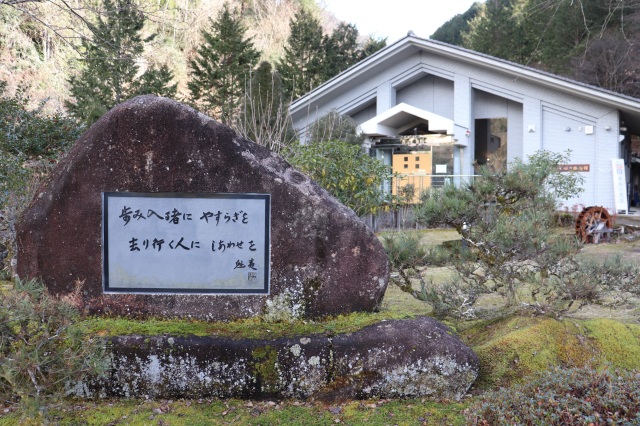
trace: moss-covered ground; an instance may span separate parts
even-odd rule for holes
[[[466,407],[485,391],[520,383],[535,374],[555,366],[571,367],[576,366],[610,367],[640,370],[640,312],[637,306],[627,306],[614,310],[588,306],[577,313],[560,320],[548,317],[513,315],[505,318],[448,324],[478,355],[481,361],[481,374],[465,401],[433,401],[422,399],[350,401],[331,403],[312,401],[182,400],[176,401],[149,401],[129,400],[90,401],[66,400],[49,410],[45,416],[29,419],[21,418],[20,411],[9,407],[0,412],[0,425],[39,424],[46,422],[63,425],[194,425],[202,424],[295,425],[363,424],[382,425],[466,425],[463,413]],[[157,335],[216,335],[237,338],[274,338],[284,336],[351,332],[385,319],[407,318],[431,313],[431,307],[390,284],[379,312],[371,314],[357,313],[315,321],[302,321],[295,323],[265,322],[256,318],[228,323],[156,320],[136,321],[90,318],[82,324],[90,333],[105,336],[128,334]],[[640,259],[640,242],[618,242],[585,247],[582,255],[591,256],[619,253],[631,260]],[[434,230],[422,232],[424,243],[433,245],[458,238],[454,230]],[[445,268],[429,268],[428,273],[436,281],[447,277],[450,272]]]
[[[51,410],[46,414],[49,424],[76,426],[83,425],[127,425],[136,426],[159,425],[297,425],[304,426],[346,424],[355,425],[465,425],[462,413],[468,404],[449,401],[432,401],[419,399],[350,401],[333,404],[325,404],[318,402],[290,401],[251,401],[230,399],[228,400],[129,401],[69,402],[60,408]],[[45,418],[20,419],[16,412],[0,418],[0,426],[6,426],[20,424],[42,424]]]

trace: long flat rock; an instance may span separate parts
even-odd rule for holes
[[[91,379],[77,385],[73,391],[75,395],[84,397],[169,398],[237,397],[242,398],[304,398],[315,397],[328,399],[386,397],[431,397],[460,399],[479,375],[478,357],[442,324],[428,317],[413,319],[384,321],[356,332],[332,336],[314,335],[268,340],[222,338],[218,337],[140,336],[121,336],[110,340],[111,369],[107,377]]]

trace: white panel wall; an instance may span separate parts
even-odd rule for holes
[[[294,128],[303,129],[318,118],[323,116],[333,109],[341,113],[348,113],[359,110],[361,105],[370,103],[372,98],[380,97],[379,101],[380,107],[385,110],[395,105],[394,90],[389,85],[392,79],[419,65],[420,55],[414,55],[386,64],[373,72],[361,76],[355,80],[347,82],[341,87],[337,87],[329,93],[318,99],[314,99],[305,109],[297,112],[292,116]]]
[[[481,91],[475,89],[474,94],[474,102],[473,107],[474,119],[485,119],[507,117],[508,113],[508,106],[507,108],[508,99],[504,98]]]
[[[575,206],[589,206],[595,204],[597,191],[596,186],[600,179],[611,181],[611,162],[609,158],[609,166],[598,163],[596,148],[596,134],[586,134],[586,127],[596,125],[595,120],[586,116],[573,115],[547,106],[543,106],[542,117],[543,122],[542,137],[542,149],[557,152],[564,152],[571,149],[569,164],[589,164],[590,172],[580,172],[585,180],[583,185],[584,191],[577,197],[569,200],[563,201],[563,205],[571,209]],[[609,171],[607,180],[605,175],[607,170]],[[576,208],[580,211],[581,207]]]
[[[373,104],[357,112],[350,115],[353,120],[359,125],[363,123],[376,116],[376,106],[377,105]]]
[[[431,75],[425,75],[425,76],[407,86],[397,90],[396,97],[396,105],[403,102],[422,109],[450,119],[454,119],[454,82],[443,78]]]
[[[396,90],[392,86],[390,81],[386,81],[377,87],[377,94],[376,113],[380,114],[390,109],[396,105]]]
[[[434,113],[452,120],[454,119],[454,81],[445,79],[444,78],[434,77],[434,104],[433,111]]]
[[[512,162],[517,158],[524,159],[523,144],[523,105],[513,101],[507,101],[508,138],[507,161]]]
[[[405,103],[427,111],[434,112],[434,87],[433,76],[426,76],[398,90],[396,96],[396,104]]]
[[[542,149],[542,102],[538,99],[530,97],[525,97],[523,104],[523,147],[522,158],[525,158]]]
[[[611,159],[618,158],[623,158],[622,148],[620,144],[619,125],[620,119],[618,111],[613,110],[608,113],[598,118],[595,125],[596,145],[596,153],[597,169],[595,187],[596,197],[594,202],[611,209],[611,211],[615,211],[615,199],[613,191],[613,181]],[[628,195],[630,178],[627,173],[626,180],[628,185],[627,190]]]
[[[474,133],[473,110],[472,106],[474,93],[471,87],[470,78],[457,74],[454,83],[454,103],[455,107],[454,112],[455,132],[454,137],[457,141],[457,150],[459,153],[459,170],[456,170],[456,164],[454,163],[455,174],[470,175],[474,173],[473,169],[474,153],[475,148],[474,143]],[[468,136],[466,131],[471,131]]]

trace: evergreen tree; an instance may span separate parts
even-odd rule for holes
[[[115,105],[137,95],[144,94],[153,94],[170,97],[176,94],[176,85],[169,85],[173,75],[166,67],[148,70],[138,79],[139,66],[136,61],[141,57],[144,49],[144,43],[150,39],[142,40],[140,33],[144,25],[145,18],[137,9],[131,0],[104,0],[105,13],[98,16],[96,24],[92,26],[93,39],[83,39],[82,44],[84,55],[81,61],[84,66],[78,74],[70,78],[71,92],[76,102],[67,102],[66,106],[73,116],[90,125]]]
[[[480,9],[480,3],[474,2],[468,10],[462,14],[457,14],[436,30],[431,36],[432,39],[455,45],[462,46],[463,44],[462,34],[469,30],[469,22],[474,19]]]
[[[359,41],[359,33],[354,24],[341,23],[330,35],[323,36],[319,21],[303,8],[290,20],[290,35],[288,39],[288,44],[285,48],[285,57],[277,66],[282,78],[286,94],[290,99],[294,99],[305,94],[325,81],[330,79],[370,55],[386,46],[386,39],[376,39],[370,36],[363,47]]]
[[[463,35],[464,44],[467,48],[501,58],[521,63],[526,63],[530,60],[536,46],[535,41],[527,37],[526,22],[520,8],[521,3],[517,0],[487,0],[478,14],[470,23],[470,31]]]
[[[323,60],[324,54],[322,28],[318,20],[305,10],[301,8],[290,22],[290,34],[288,38],[288,44],[285,48],[285,57],[279,64],[277,68],[282,78],[286,96],[290,99],[294,99],[308,92],[323,82],[324,78]]]
[[[359,61],[371,55],[385,47],[386,47],[387,43],[387,37],[378,39],[370,35],[368,39],[364,44],[362,48],[359,53]]]
[[[636,86],[640,78],[637,57],[637,41],[640,36],[638,29],[637,0],[629,2],[615,2],[589,1],[577,2],[558,0],[487,0],[479,9],[477,16],[470,22],[468,31],[462,34],[464,47],[561,75],[571,76],[587,83],[632,95],[637,94]]]
[[[248,79],[251,71],[259,59],[260,54],[254,47],[251,39],[245,39],[246,29],[241,22],[241,18],[237,13],[229,11],[229,5],[225,3],[216,20],[211,22],[211,31],[203,31],[204,43],[197,50],[197,57],[188,63],[191,69],[191,79],[188,83],[192,101],[206,112],[216,116],[221,121],[226,124],[230,124],[235,120],[243,96],[245,83]]]
[[[342,21],[330,36],[325,36],[323,43],[324,53],[325,57],[323,63],[323,81],[328,80],[358,62],[361,56],[361,50],[358,43],[359,33],[356,27],[352,24],[347,24]]]

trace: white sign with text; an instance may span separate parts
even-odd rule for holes
[[[105,192],[103,197],[103,285],[105,293],[157,293],[182,294],[186,293],[243,294],[269,294],[270,256],[270,194],[206,194]]]

